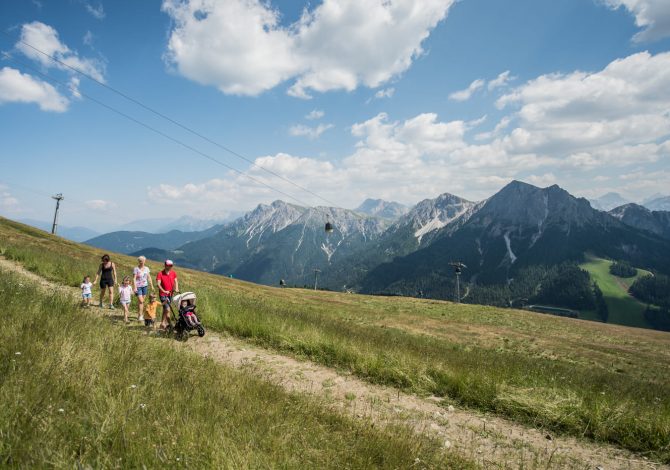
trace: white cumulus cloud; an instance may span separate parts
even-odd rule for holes
[[[391,98],[394,94],[396,89],[392,87],[388,87],[390,88],[381,89],[376,92],[374,96],[376,99]]]
[[[58,68],[74,74],[67,66],[81,71],[104,83],[104,66],[99,60],[80,57],[77,53],[61,42],[58,33],[54,28],[38,21],[22,25],[20,40],[15,47],[26,56],[48,68]],[[57,58],[61,63],[55,62],[44,54]]]
[[[510,75],[510,70],[501,73],[494,79],[489,81],[487,87],[489,91],[502,87],[508,84],[508,82],[516,78]]]
[[[619,154],[621,160],[631,161],[637,158],[657,159],[663,151],[662,141],[670,136],[670,53],[651,54],[642,52],[612,62],[599,72],[543,75],[520,86],[499,98],[497,104],[500,108],[516,107],[517,127],[507,137],[506,144],[516,151],[527,151],[549,153],[556,155],[568,153],[574,155],[575,160],[585,161],[589,158],[601,161],[612,161],[614,154]],[[654,149],[647,147],[641,152],[637,150],[640,144],[648,144]],[[606,157],[608,148],[612,150],[612,157]]]
[[[670,3],[666,0],[601,0],[611,8],[616,9],[622,7],[626,8],[635,18],[635,22],[638,27],[643,29],[634,36],[634,41],[638,42],[655,41],[670,36]]]
[[[324,92],[332,90],[353,90],[360,86],[376,87],[407,70],[415,58],[423,54],[422,44],[432,30],[446,15],[454,0],[425,0],[421,2],[410,0],[327,0],[312,9],[305,9],[300,19],[287,27],[280,24],[280,13],[265,2],[258,0],[232,0],[221,2],[206,0],[164,0],[162,8],[174,21],[167,48],[166,58],[183,76],[202,84],[215,86],[226,94],[257,95],[289,80],[295,80],[289,90],[291,96],[308,99],[312,92]]]
[[[289,127],[289,134],[293,136],[304,136],[310,139],[316,139],[322,135],[326,131],[334,127],[332,124],[320,124],[313,127],[300,124]]]
[[[316,109],[305,115],[305,119],[310,120],[317,120],[322,118],[325,116],[325,112],[322,110],[318,110]]]
[[[95,199],[91,200],[85,201],[85,205],[90,209],[95,211],[106,212],[111,210],[117,207],[116,203],[100,199]]]
[[[38,105],[40,109],[44,111],[63,112],[67,110],[69,105],[69,100],[63,96],[50,84],[24,73],[10,67],[5,67],[0,70],[0,104],[13,102],[22,103],[34,103]]]
[[[449,99],[456,101],[465,101],[469,100],[476,91],[482,88],[485,84],[485,80],[481,79],[476,79],[465,89],[454,92],[449,95]]]
[[[490,132],[477,134],[472,142],[468,132],[485,124],[485,119],[445,121],[434,113],[422,113],[403,120],[393,120],[384,112],[351,125],[351,132],[356,141],[353,150],[335,162],[325,162],[318,158],[300,157],[282,153],[257,159],[255,164],[269,169],[344,207],[353,207],[366,197],[373,196],[410,203],[448,191],[474,199],[487,197],[512,179],[522,179],[541,186],[557,183],[578,194],[596,195],[614,185],[632,195],[666,191],[670,158],[670,52],[653,55],[643,52],[613,61],[601,70],[543,75],[506,90],[496,103],[505,113]],[[258,203],[286,197],[235,174],[227,174],[216,180],[177,187],[167,185],[152,190],[158,199],[173,197],[181,203],[197,207],[204,203],[237,204],[231,207],[251,208]],[[255,178],[312,204],[325,203],[253,166],[248,172]],[[618,180],[618,174],[636,175],[627,180]]]

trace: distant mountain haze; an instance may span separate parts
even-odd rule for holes
[[[381,199],[367,199],[354,211],[364,214],[383,218],[391,220],[395,220],[409,212],[410,208],[402,204],[395,202],[388,202]]]
[[[608,211],[620,206],[627,204],[631,202],[623,197],[619,194],[615,192],[611,192],[590,201],[593,208],[599,210],[604,211]]]
[[[643,204],[645,207],[653,211],[670,211],[670,196],[662,196],[648,201]]]
[[[92,246],[126,254],[129,254],[149,248],[155,248],[167,250],[175,249],[191,241],[197,240],[211,236],[220,230],[223,226],[214,226],[206,230],[195,232],[184,232],[177,230],[173,230],[166,233],[151,233],[139,231],[121,231],[113,232],[95,237],[84,242],[85,243]]]
[[[100,233],[87,227],[58,225],[57,234],[62,237],[77,242],[82,242],[96,236]],[[27,225],[46,231],[50,233],[52,228],[52,222],[42,221],[31,219],[19,219],[18,221]]]

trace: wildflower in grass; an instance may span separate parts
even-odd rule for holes
[[[65,410],[63,408],[59,408],[58,411],[60,413],[65,413]]]
[[[20,356],[22,353],[19,351],[18,351],[14,353],[16,354],[14,355]]]
[[[132,389],[136,389],[137,387],[137,385],[133,384],[129,387]]]
[[[140,403],[139,407],[141,407],[139,408],[143,410],[145,409],[147,405],[144,403]]]

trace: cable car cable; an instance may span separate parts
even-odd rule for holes
[[[217,142],[187,126],[143,103],[137,99],[99,80],[87,73],[78,69],[28,43],[19,38],[18,42],[59,64],[93,81],[99,85],[152,113],[162,118],[196,136],[210,143],[258,168],[288,183],[329,204],[334,207],[338,206],[337,204],[304,187],[288,178],[281,175],[256,163],[251,159],[246,157],[224,145]],[[0,32],[12,41],[15,39],[5,31],[0,30]]]
[[[162,131],[131,116],[97,99],[78,90],[78,94],[109,110],[183,147],[209,160],[233,171],[259,184],[299,203],[304,206],[311,207],[310,205],[300,199],[270,185],[242,171],[231,166],[188,144],[167,134]],[[10,55],[5,53],[4,57],[9,60],[21,65],[35,72],[54,84],[70,89],[69,85],[39,70],[31,65],[17,59]]]

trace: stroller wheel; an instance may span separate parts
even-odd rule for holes
[[[189,332],[185,329],[180,327],[176,327],[175,330],[175,336],[178,341],[185,341],[187,340],[189,336]]]
[[[203,326],[202,325],[198,325],[197,328],[197,332],[199,337],[203,337],[205,334],[205,330]]]

